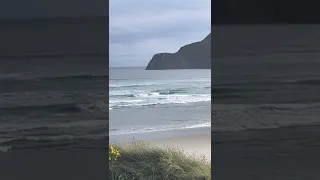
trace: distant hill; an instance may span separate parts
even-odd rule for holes
[[[208,35],[208,36],[201,41],[189,44],[184,46],[180,48],[178,52],[174,53],[163,53],[155,54],[150,61],[147,66],[146,70],[153,70],[176,69],[210,69],[211,67],[211,34]]]

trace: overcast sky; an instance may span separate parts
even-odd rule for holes
[[[202,40],[210,33],[211,29],[210,21],[211,17],[211,0],[113,0],[109,2],[110,21],[109,25],[110,41],[109,51],[110,55],[110,66],[114,67],[131,66],[146,66],[149,61],[155,53],[168,52],[176,52],[180,47],[193,42]]]

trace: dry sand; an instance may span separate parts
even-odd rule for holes
[[[162,139],[157,139],[148,141],[144,141],[152,145],[154,145],[160,147],[175,147],[180,149],[188,154],[194,154],[197,156],[205,156],[205,158],[209,161],[211,161],[211,134],[209,133],[202,133],[204,134],[189,135],[177,137],[168,138]]]

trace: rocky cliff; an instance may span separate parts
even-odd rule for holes
[[[186,45],[180,48],[178,52],[174,53],[163,53],[155,54],[152,58],[150,62],[148,64],[146,68],[148,70],[153,70],[176,69],[210,69],[211,67],[211,34],[209,34],[206,38],[201,41]]]

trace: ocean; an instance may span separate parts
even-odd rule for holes
[[[140,137],[144,139],[158,137],[171,136],[175,132],[189,129],[210,128],[211,124],[210,114],[211,100],[211,70],[168,70],[154,71],[144,70],[144,67],[136,67],[134,68],[110,68],[109,96],[110,124],[110,139]]]
[[[225,131],[234,131],[256,129],[263,129],[278,128],[292,126],[298,126],[319,125],[320,105],[320,50],[319,35],[320,25],[258,25],[254,26],[223,26],[214,28],[212,34],[220,34],[212,38],[215,51],[212,52],[214,61],[212,63],[212,131],[218,132]]]
[[[0,150],[2,148],[14,146],[18,149],[45,147],[57,147],[62,144],[68,144],[68,142],[75,141],[93,139],[107,139],[108,133],[108,63],[104,57],[47,57],[0,59]]]

